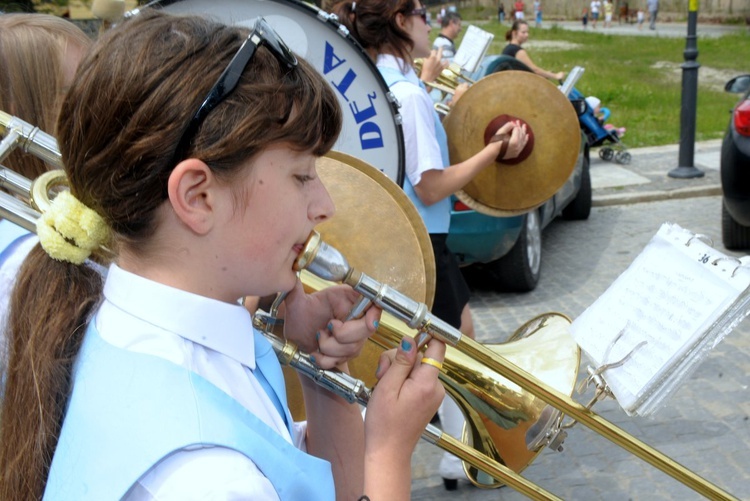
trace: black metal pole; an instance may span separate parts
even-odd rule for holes
[[[688,27],[684,57],[685,61],[682,68],[681,111],[680,135],[678,167],[669,171],[668,176],[675,178],[692,178],[703,177],[705,173],[694,166],[695,133],[696,125],[696,109],[698,85],[698,70],[700,65],[696,60],[698,55],[696,31],[698,7],[698,0],[689,0]]]

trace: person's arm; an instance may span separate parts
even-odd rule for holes
[[[553,73],[543,69],[535,65],[529,56],[525,49],[520,49],[516,55],[517,59],[525,64],[536,74],[546,78],[555,80],[560,81],[565,78],[565,73],[561,72]]]
[[[511,135],[506,147],[502,141],[490,143],[477,154],[465,161],[447,168],[443,169],[440,148],[435,134],[434,113],[428,100],[421,99],[418,90],[410,93],[403,92],[398,97],[401,104],[402,125],[404,130],[407,174],[421,202],[428,206],[436,203],[462,188],[482,170],[493,163],[503,149],[507,147],[504,158],[514,158],[521,152],[528,139],[525,127],[515,127],[513,123],[505,124],[499,131]]]
[[[519,126],[509,121],[499,129],[495,135],[504,135],[507,139],[491,142],[476,154],[463,162],[452,165],[448,168],[440,170],[433,169],[423,172],[419,183],[414,186],[415,193],[424,204],[431,205],[447,197],[466,186],[476,175],[488,166],[492,165],[502,150],[507,148],[503,158],[510,159],[517,157],[525,147],[528,137],[525,126]]]
[[[413,339],[405,337],[398,349],[383,354],[380,358],[377,375],[379,380],[368,405],[365,423],[365,483],[364,492],[371,501],[398,501],[410,499],[411,479],[411,457],[420,436],[443,400],[445,391],[438,379],[438,369],[431,365],[421,363],[422,356],[430,358],[439,363],[443,363],[446,345],[433,339],[423,354],[419,352]]]
[[[335,368],[348,373],[346,361],[359,355],[366,339],[375,331],[381,313],[379,308],[371,307],[358,319],[342,321],[360,296],[348,286],[333,286],[312,294],[305,294],[299,281],[295,287],[285,299],[285,336],[314,356],[314,361],[319,367],[327,369]],[[320,387],[308,378],[300,376],[307,422],[306,446],[308,453],[331,462],[338,500],[359,499],[364,487],[364,425],[359,406],[343,399]]]
[[[363,418],[358,404],[351,404],[342,398],[319,386],[308,377],[300,376],[307,422],[307,431],[306,444],[308,453],[331,462],[337,500],[349,501],[358,499],[364,491],[364,461],[365,447]],[[338,367],[346,372],[345,364]]]

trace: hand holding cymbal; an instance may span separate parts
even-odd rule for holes
[[[447,133],[451,164],[457,164],[471,157],[484,148],[507,123],[518,122],[525,132],[525,143],[517,154],[512,136],[508,143],[508,148],[514,147],[514,151],[500,156],[495,165],[484,170],[455,195],[464,203],[477,211],[494,216],[508,216],[521,214],[537,208],[556,193],[573,172],[581,145],[581,134],[577,116],[570,102],[553,83],[535,74],[523,71],[504,71],[486,76],[471,86],[442,121]]]

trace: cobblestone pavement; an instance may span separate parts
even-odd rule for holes
[[[503,342],[515,329],[536,315],[553,310],[574,318],[593,302],[635,258],[663,222],[670,221],[713,238],[716,247],[721,249],[721,196],[677,197],[651,202],[638,202],[639,192],[668,191],[685,184],[683,180],[664,179],[654,173],[654,180],[640,183],[640,190],[631,191],[626,204],[610,205],[601,202],[593,208],[589,220],[579,222],[555,221],[544,231],[542,278],[536,290],[525,294],[500,293],[484,290],[473,290],[472,305],[479,341],[490,344]],[[747,393],[750,380],[750,321],[746,320],[711,352],[684,384],[652,418],[629,417],[612,401],[603,402],[594,407],[598,414],[740,499],[750,499],[750,400]],[[562,454],[545,449],[523,473],[525,477],[566,500],[606,500],[703,499],[700,495],[579,424],[571,430]],[[445,492],[437,468],[442,451],[422,441],[414,454],[412,500],[522,500],[525,496],[507,487],[496,490],[481,490],[462,480],[457,491]],[[666,175],[663,165],[675,166],[677,148],[635,151],[631,172],[639,176],[648,165]],[[718,168],[718,141],[696,148],[696,165],[711,174]],[[607,167],[592,158],[592,177],[595,181],[595,200],[606,194],[605,184],[616,184],[615,177],[596,169]],[[646,159],[649,154],[655,154],[639,169],[635,158]],[[696,185],[713,185],[712,180],[696,180]],[[585,373],[586,362],[584,358],[579,375]],[[576,400],[583,403],[587,399],[579,396]]]

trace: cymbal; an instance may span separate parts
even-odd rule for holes
[[[435,271],[434,256],[430,239],[421,217],[402,189],[376,168],[365,162],[348,154],[336,150],[317,160],[317,172],[327,189],[336,207],[335,217],[315,227],[325,242],[342,252],[352,267],[431,307],[435,289]]]
[[[499,127],[509,120],[520,120],[526,124],[530,134],[528,144],[517,159],[497,162],[480,173],[455,196],[476,211],[495,216],[506,216],[522,214],[540,206],[560,189],[573,172],[580,148],[581,134],[577,116],[572,105],[556,86],[546,79],[530,72],[509,70],[488,75],[471,86],[457,102],[442,122],[447,132],[451,165],[467,160],[480,151]]]
[[[317,172],[335,204],[336,210],[333,218],[315,227],[324,241],[341,252],[352,267],[399,291],[431,308],[435,291],[435,261],[429,234],[417,210],[401,188],[375,167],[350,155],[335,150],[317,160]],[[358,357],[348,363],[352,375],[371,387],[376,383],[375,372],[382,348],[368,341]],[[291,367],[284,367],[288,404],[295,421],[304,420],[305,410],[298,378]],[[303,270],[300,277],[307,292],[319,290],[331,284]]]

